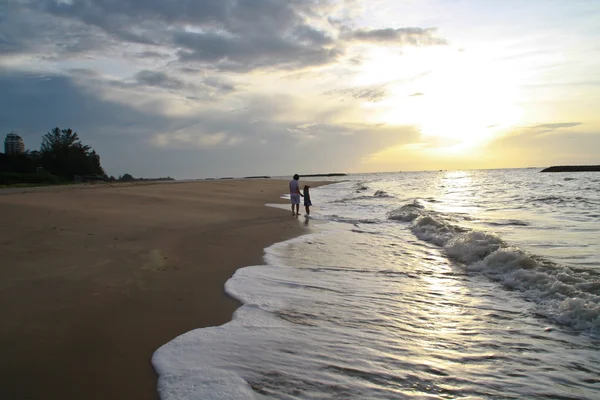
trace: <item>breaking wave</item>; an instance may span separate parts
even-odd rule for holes
[[[388,219],[408,223],[411,231],[420,239],[438,245],[449,258],[465,264],[467,271],[480,273],[512,290],[518,290],[528,299],[535,302],[540,308],[540,314],[576,329],[600,333],[600,277],[594,276],[586,272],[578,272],[566,266],[553,263],[525,252],[518,248],[510,246],[494,233],[464,228],[451,223],[445,215],[428,209],[414,201],[388,213]]]

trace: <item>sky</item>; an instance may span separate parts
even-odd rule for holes
[[[0,133],[19,132],[29,150],[39,149],[42,136],[54,127],[71,128],[100,154],[103,167],[109,175],[190,178],[342,172],[348,173],[423,170],[536,167],[570,164],[600,164],[600,2],[595,0],[57,0],[10,0],[0,2]]]

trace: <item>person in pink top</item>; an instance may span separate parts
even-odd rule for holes
[[[299,215],[300,198],[302,195],[300,191],[299,180],[299,175],[295,174],[292,179],[289,183],[290,197],[291,201],[292,215],[294,216]]]

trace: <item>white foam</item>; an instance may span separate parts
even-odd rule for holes
[[[236,329],[236,324],[235,320],[222,326],[194,330],[181,335],[158,349],[152,357],[152,363],[159,376],[157,389],[161,400],[202,399],[210,395],[210,399],[223,400],[249,399],[253,398],[253,391],[244,379],[233,371],[223,368],[219,368],[219,360],[222,355],[214,352],[214,347],[211,343],[217,342],[224,335],[229,335],[231,331]],[[196,348],[200,351],[189,351]]]
[[[425,210],[423,205],[422,205],[416,201],[410,204],[407,204],[398,209],[396,209],[388,213],[388,219],[394,220],[408,222],[412,221],[420,216],[425,215],[427,211]]]
[[[575,275],[573,271],[563,266],[552,266],[537,260],[517,248],[503,248],[493,252],[483,259],[466,267],[472,271],[478,271],[512,289],[521,291],[528,298],[540,304],[540,311],[549,317],[576,329],[597,332],[600,327],[600,297],[594,293],[598,283],[590,283]]]
[[[275,311],[285,309],[306,297],[306,272],[285,266],[287,259],[282,256],[282,251],[288,246],[308,241],[327,233],[313,233],[275,244],[265,249],[265,260],[269,265],[252,266],[238,269],[225,285],[225,290],[228,295],[240,301],[243,305],[235,311],[231,321],[221,326],[196,329],[183,334],[157,349],[152,358],[152,363],[159,376],[158,389],[161,400],[206,399],[224,400],[253,399],[260,397],[242,376],[245,370],[247,376],[252,376],[252,371],[247,371],[245,366],[237,364],[236,360],[239,355],[258,350],[262,347],[265,354],[271,352],[278,342],[291,342],[290,323],[273,315]],[[323,282],[313,282],[309,285],[323,284]],[[277,355],[269,354],[266,358]]]
[[[152,364],[159,375],[158,390],[161,400],[202,399],[254,399],[257,395],[242,376],[243,366],[236,365],[236,355],[258,349],[266,332],[270,331],[271,335],[278,329],[286,328],[287,324],[282,320],[275,317],[265,309],[275,310],[284,305],[285,298],[276,296],[274,292],[267,296],[260,295],[265,292],[262,278],[268,278],[273,267],[265,266],[240,268],[226,284],[226,292],[245,304],[234,312],[232,321],[220,326],[193,330],[181,335],[159,348],[152,357]]]
[[[467,232],[460,232],[456,233],[443,245],[446,252],[450,257],[457,259],[465,263],[472,263],[482,259],[491,253],[507,245],[496,235],[492,233],[481,231],[469,231]]]
[[[600,283],[590,281],[567,267],[554,264],[537,259],[514,247],[510,247],[496,234],[480,230],[469,230],[452,224],[442,214],[426,209],[418,203],[414,202],[388,213],[388,219],[406,222],[411,222],[410,229],[418,238],[442,247],[447,256],[466,264],[467,270],[480,272],[509,288],[520,291],[529,299],[534,301],[540,305],[540,313],[575,328],[594,332],[600,330],[600,296],[596,295]]]

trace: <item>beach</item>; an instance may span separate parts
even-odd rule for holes
[[[228,321],[239,304],[224,293],[223,285],[239,267],[262,263],[264,247],[306,232],[301,220],[291,216],[289,210],[266,207],[265,203],[287,203],[279,197],[287,191],[287,180],[222,180],[197,182],[125,185],[98,185],[0,191],[0,248],[2,260],[0,271],[0,339],[3,355],[0,359],[0,399],[103,399],[110,398],[157,399],[156,378],[150,359],[156,349],[177,336],[195,328],[219,325]]]

